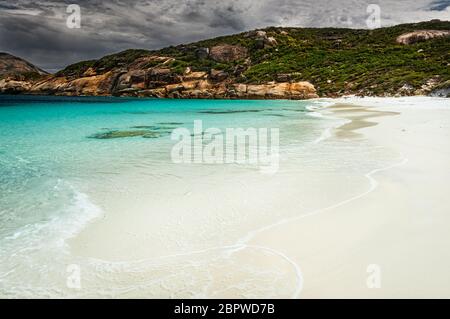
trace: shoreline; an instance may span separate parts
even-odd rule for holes
[[[138,95],[115,95],[111,94],[105,95],[73,95],[55,94],[33,93],[27,93],[23,92],[17,93],[8,93],[0,92],[0,97],[5,96],[9,96],[14,97],[18,96],[33,97],[53,97],[76,98],[97,98],[140,99],[163,100],[212,100],[225,101],[229,100],[231,101],[235,100],[262,101],[266,100],[269,101],[312,101],[335,100],[342,100],[345,104],[345,100],[352,99],[392,99],[427,98],[450,99],[450,97],[430,95],[425,95],[421,94],[417,95],[400,95],[396,94],[390,95],[366,95],[346,94],[339,96],[335,96],[331,97],[327,96],[322,96],[310,98],[290,98],[268,97],[259,97],[251,96],[247,97],[243,96],[235,97],[162,97]]]
[[[352,144],[360,140],[371,139],[377,145],[392,149],[396,155],[383,166],[371,169],[362,174],[364,182],[361,189],[346,197],[335,196],[335,200],[329,200],[329,205],[324,204],[309,212],[305,211],[293,217],[284,217],[276,221],[248,230],[233,243],[215,246],[208,245],[204,248],[158,256],[146,257],[145,248],[151,241],[144,240],[137,246],[130,241],[134,253],[125,258],[119,250],[115,254],[106,243],[96,243],[86,251],[82,248],[102,233],[112,237],[122,218],[102,225],[102,221],[83,231],[80,237],[70,242],[77,247],[75,251],[91,257],[101,251],[104,256],[93,262],[105,266],[120,265],[127,267],[138,264],[141,272],[146,273],[154,268],[149,265],[166,260],[189,260],[193,256],[212,276],[209,293],[205,293],[202,298],[224,297],[229,298],[246,296],[234,285],[243,282],[256,275],[242,274],[238,265],[260,269],[276,269],[288,277],[281,284],[291,286],[282,288],[276,295],[254,292],[246,297],[265,296],[292,298],[340,298],[363,297],[374,298],[385,297],[389,298],[402,297],[410,298],[431,295],[439,297],[449,296],[450,292],[436,287],[438,276],[448,276],[446,272],[437,271],[430,289],[425,285],[412,296],[409,279],[434,266],[410,268],[406,275],[398,275],[406,267],[392,255],[391,246],[399,240],[402,249],[410,253],[408,245],[403,242],[402,226],[398,219],[406,213],[392,192],[406,193],[400,198],[418,199],[416,192],[409,193],[403,189],[412,185],[397,184],[391,180],[392,176],[409,179],[410,156],[404,156],[405,151],[398,148],[398,143],[386,143],[394,136],[386,136],[385,126],[392,130],[403,117],[411,111],[406,107],[392,105],[379,107],[358,106],[359,99],[349,104],[347,99],[343,101],[333,100],[334,104],[318,110],[326,116],[333,116],[350,121],[331,129],[331,136],[323,139],[348,141]],[[367,267],[378,263],[385,274],[382,289],[368,289],[366,285]],[[225,281],[224,273],[234,274],[227,279],[229,288],[224,291],[216,283]],[[390,228],[392,241],[387,243],[383,237],[385,223]],[[450,264],[450,254],[442,252],[439,257],[445,259],[443,270]],[[141,237],[148,229],[132,226],[137,237]],[[145,225],[149,220],[142,215],[135,215],[138,223]],[[411,116],[412,123],[404,123],[407,129],[417,121],[417,116]],[[336,184],[329,189],[337,190],[339,182],[334,179],[328,181]],[[428,230],[424,235],[430,237],[429,241],[434,241],[434,234]],[[225,266],[218,266],[210,261],[220,259]],[[381,202],[383,206],[383,214],[377,214]],[[430,254],[429,260],[435,259],[436,255]],[[448,200],[443,207],[450,207]],[[112,257],[121,255],[121,260]],[[417,167],[426,171],[427,167]],[[445,233],[443,241],[448,240]],[[404,131],[394,132],[401,135]],[[363,100],[368,105],[371,101]],[[412,113],[417,108],[412,106]],[[383,269],[387,263],[388,270]],[[432,111],[431,118],[435,116]]]
[[[428,167],[415,164],[417,153],[408,151],[384,131],[395,132],[396,123],[405,118],[412,123],[403,123],[407,128],[399,131],[413,130],[420,120],[410,115],[407,107],[389,105],[373,107],[373,101],[364,101],[365,106],[361,107],[356,106],[360,101],[353,101],[355,111],[360,112],[368,109],[377,110],[381,108],[394,113],[399,117],[376,117],[374,121],[376,125],[356,125],[352,123],[344,124],[334,134],[340,138],[357,138],[363,135],[382,145],[387,145],[398,150],[401,157],[397,163],[374,170],[366,174],[370,187],[359,195],[310,215],[308,219],[287,224],[266,233],[264,237],[254,238],[253,242],[281,250],[298,263],[302,268],[306,283],[301,298],[449,298],[450,291],[445,283],[450,281],[448,271],[450,264],[450,253],[439,246],[447,246],[450,239],[442,227],[450,223],[450,218],[444,214],[450,206],[450,201],[442,200],[439,214],[427,217],[421,209],[432,205],[431,201],[414,210],[415,202],[420,202],[420,196],[433,196],[432,192],[439,192],[445,199],[445,186],[427,185],[419,187],[405,182],[409,180],[413,168],[438,179],[440,172]],[[381,269],[381,287],[376,289],[368,289],[369,267],[374,264]],[[293,248],[287,242],[294,240],[293,235],[305,232],[304,240],[312,244],[308,247]],[[411,211],[427,222],[420,220],[405,226],[400,218],[407,216]],[[439,158],[443,165],[450,152],[449,148],[443,144],[445,152]],[[408,226],[427,231],[417,235],[409,234]],[[421,245],[428,248],[417,252],[413,248]],[[417,263],[405,264],[404,257]],[[433,224],[434,229],[428,224],[433,218],[437,219]],[[394,248],[402,253],[397,257]],[[405,138],[400,136],[399,141],[406,142]],[[311,233],[310,228],[315,229],[318,233]],[[407,199],[412,204],[403,205]],[[424,192],[412,192],[416,188]],[[445,111],[450,116],[450,108]],[[432,114],[428,116],[436,122]],[[450,177],[448,169],[445,176]],[[446,143],[441,138],[439,143]],[[405,234],[412,244],[405,239]],[[428,154],[427,159],[434,158]],[[321,253],[315,256],[314,251]],[[395,197],[397,191],[400,198]],[[368,114],[367,118],[374,118]],[[403,221],[410,222],[409,218]],[[446,180],[444,175],[442,182]],[[351,108],[346,110],[352,112]],[[397,132],[395,138],[399,137]]]
[[[445,183],[450,174],[447,163],[450,153],[448,143],[450,110],[446,104],[447,100],[422,97],[397,99],[373,98],[319,99],[314,105],[303,106],[311,112],[308,122],[296,122],[297,115],[291,114],[287,125],[282,126],[288,136],[315,130],[308,138],[282,152],[281,170],[270,178],[243,168],[231,167],[153,166],[150,157],[134,157],[129,170],[117,172],[107,178],[108,184],[96,179],[80,191],[99,214],[63,243],[63,252],[57,249],[53,251],[59,263],[79,264],[83,271],[83,290],[73,291],[59,287],[53,291],[61,296],[93,297],[214,298],[307,298],[394,297],[449,296],[448,285],[439,286],[440,280],[450,280],[446,270],[450,266],[449,237],[446,230],[450,220],[446,213],[450,206],[445,190]],[[369,265],[380,265],[382,276],[381,289],[368,289],[367,283]],[[405,260],[417,263],[405,267]],[[432,268],[433,276],[426,274]],[[419,279],[411,284],[410,278]]]

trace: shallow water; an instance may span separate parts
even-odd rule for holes
[[[394,160],[396,155],[361,138],[350,140],[329,138],[333,128],[346,122],[341,119],[330,118],[317,111],[324,105],[319,101],[249,101],[177,100],[0,96],[0,296],[7,297],[228,297],[291,297],[298,287],[298,276],[283,256],[263,249],[239,249],[237,245],[256,229],[303,214],[356,194],[368,185],[363,175]],[[274,175],[263,175],[254,164],[174,164],[170,156],[173,145],[170,134],[177,126],[192,129],[194,120],[203,120],[203,128],[278,128],[280,132],[279,170]],[[75,289],[66,283],[73,263],[82,270],[82,289]]]

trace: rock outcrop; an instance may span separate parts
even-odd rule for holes
[[[32,85],[30,82],[26,81],[19,81],[8,79],[1,79],[0,82],[0,93],[13,94],[17,94],[29,91],[30,90]]]
[[[229,72],[212,68],[207,71],[194,71],[192,67],[186,67],[181,73],[173,66],[180,62],[172,57],[152,54],[140,56],[125,63],[116,61],[124,61],[122,52],[119,57],[111,57],[114,63],[111,67],[107,68],[97,62],[72,66],[54,75],[44,75],[33,81],[4,78],[0,80],[0,92],[7,93],[47,94],[71,96],[87,95],[92,96],[105,96],[109,95],[166,98],[235,98],[270,99],[303,99],[317,97],[314,86],[307,82],[290,82],[285,79],[285,83],[272,82],[263,84],[237,84],[234,79],[239,76],[249,67],[248,50],[242,46],[234,45],[218,45],[207,49],[197,49],[193,52],[200,59],[204,59],[207,53],[210,59],[224,63],[229,62],[242,61]]]
[[[281,83],[272,82],[267,84],[257,85],[239,85],[239,91],[241,94],[244,93],[251,98],[257,98],[290,99],[305,99],[314,98],[318,97],[316,91],[314,87],[311,83],[307,82]]]
[[[249,38],[253,39],[255,41],[255,45],[257,49],[263,49],[269,47],[274,47],[278,45],[278,44],[277,40],[273,37],[272,36],[268,36],[266,31],[258,30],[253,30],[255,31],[251,31],[246,34],[246,37]]]
[[[170,98],[208,98],[229,99],[233,98],[252,99],[302,99],[317,98],[318,96],[313,85],[308,82],[277,83],[260,84],[256,85],[238,84],[231,82],[222,81],[216,82],[209,79],[198,79],[192,80],[184,78],[180,83],[166,85],[157,89],[137,90],[125,92],[121,95],[138,96],[165,97]]]
[[[96,96],[104,96],[109,95],[166,98],[211,98],[230,99],[235,98],[250,99],[305,99],[318,97],[314,86],[307,82],[271,82],[263,84],[236,84],[229,73],[222,70],[212,69],[208,72],[200,71],[192,71],[191,67],[186,68],[182,74],[177,73],[166,64],[171,58],[162,56],[158,57],[153,56],[146,59],[147,61],[160,61],[156,66],[146,68],[142,61],[134,61],[127,69],[123,68],[115,69],[99,74],[92,68],[87,68],[80,77],[53,75],[48,76],[36,82],[7,81],[4,79],[0,81],[0,86],[3,92],[13,93],[46,94],[73,96],[85,95]]]
[[[70,79],[65,77],[59,77],[53,76],[37,82],[33,84],[27,93],[36,94],[49,94],[73,96],[84,95],[90,95],[94,96],[99,95],[109,95],[111,92],[112,72],[108,72],[104,74],[82,77],[74,79]]]
[[[26,92],[30,90],[35,80],[45,76],[49,73],[20,58],[7,53],[0,53],[0,93],[16,94]]]
[[[215,61],[220,62],[231,62],[243,59],[248,56],[248,50],[242,46],[236,45],[230,45],[226,44],[222,45],[213,46],[210,50],[209,56]]]
[[[448,30],[420,30],[416,31],[403,34],[397,37],[396,42],[400,44],[409,45],[419,42],[421,42],[429,40],[434,38],[445,37],[449,37],[450,35],[450,31]]]

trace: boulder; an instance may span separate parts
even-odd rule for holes
[[[238,76],[239,76],[248,69],[247,68],[245,65],[243,65],[239,64],[235,66],[233,71],[233,75],[237,77]]]
[[[450,30],[419,30],[417,31],[411,32],[403,34],[397,37],[396,42],[400,44],[408,45],[413,44],[419,42],[426,41],[435,38],[442,37],[446,37],[450,36]]]
[[[184,90],[192,90],[196,88],[197,88],[198,84],[198,81],[188,81],[186,82],[182,82],[181,85],[182,85]]]
[[[277,83],[275,84],[270,84],[266,86],[266,98],[290,98],[291,93],[290,92],[290,84],[288,83]]]
[[[272,46],[273,47],[278,45],[278,44],[277,40],[273,37],[269,37],[265,40],[265,44],[268,46]]]
[[[214,87],[213,92],[213,96],[216,98],[223,98],[227,96],[228,94],[228,90],[227,86],[223,83],[220,83]]]
[[[246,33],[245,37],[250,38],[265,38],[267,37],[267,33],[266,31],[258,30],[253,30]]]
[[[429,95],[435,97],[443,97],[450,98],[450,87],[446,87],[448,88],[443,88],[437,89],[431,92]]]
[[[207,78],[207,73],[205,72],[194,72],[190,71],[190,72],[186,74],[186,71],[184,77],[183,75],[183,80],[186,81],[199,80]]]
[[[181,96],[184,98],[208,98],[212,97],[212,95],[209,91],[205,90],[193,89],[194,90],[189,90],[181,92]]]
[[[201,60],[204,59],[208,58],[210,52],[209,48],[203,47],[202,47],[195,50],[195,54],[196,58]]]
[[[210,50],[210,56],[212,60],[219,62],[231,62],[243,59],[248,56],[248,50],[244,47],[237,45],[231,45],[226,44],[222,45],[213,46]]]
[[[255,48],[259,50],[262,49],[264,49],[265,45],[265,40],[261,38],[257,39],[255,41]]]
[[[263,98],[266,96],[267,92],[267,85],[247,85],[247,97],[252,98]]]
[[[407,83],[406,83],[398,90],[398,94],[401,96],[405,95],[409,95],[413,94],[414,90],[415,90],[414,86],[411,85]]]
[[[241,83],[239,84],[234,84],[234,88],[235,90],[238,94],[242,94],[242,95],[247,93],[247,85],[245,84],[241,84]]]
[[[253,30],[255,31],[251,31],[246,34],[246,37],[255,39],[255,48],[258,49],[263,49],[267,47],[274,47],[278,45],[278,44],[277,40],[273,37],[268,37],[266,31],[258,30]]]
[[[167,92],[165,88],[163,87],[164,88],[159,88],[143,90],[139,91],[138,94],[140,96],[145,96],[152,97],[163,98],[167,96]]]
[[[130,82],[133,84],[144,82],[146,77],[146,72],[143,70],[135,70],[137,71],[130,72]]]
[[[314,98],[318,98],[315,87],[310,83],[306,81],[302,81],[300,82],[295,82],[290,84],[290,90],[291,98],[296,99]]]
[[[212,88],[212,87],[211,83],[207,80],[200,80],[199,82],[198,80],[197,88],[201,90],[207,90]]]
[[[167,85],[167,83],[166,82],[158,81],[148,81],[146,87],[149,89],[153,89],[161,87]]]
[[[117,79],[115,85],[114,90],[118,91],[123,90],[129,88],[137,88],[144,89],[146,86],[146,72],[143,70],[133,70],[119,75],[118,74]]]
[[[172,83],[175,79],[175,74],[173,74],[170,68],[163,68],[155,67],[157,68],[152,68],[148,74],[148,80],[151,81],[159,81],[168,83]]]
[[[31,87],[31,83],[30,83],[26,81],[20,81],[3,79],[1,80],[0,81],[0,93],[17,94],[26,91],[28,91]]]
[[[219,82],[223,81],[227,79],[229,75],[227,72],[219,70],[211,69],[210,74],[210,78],[212,81]]]
[[[308,82],[282,83],[276,83],[272,82],[270,83],[264,84],[241,86],[243,87],[234,86],[235,90],[239,96],[244,96],[248,98],[264,98],[271,99],[269,98],[292,99],[298,99],[317,98],[316,90],[312,84]]]
[[[170,94],[171,93],[177,92],[181,91],[185,89],[183,85],[181,84],[172,84],[165,86],[166,91]]]

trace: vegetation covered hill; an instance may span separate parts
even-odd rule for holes
[[[253,90],[262,97],[278,96],[277,90],[285,90],[286,86],[264,88],[264,95],[256,85],[265,85],[273,81],[277,83],[295,83],[307,81],[313,84],[319,96],[338,96],[346,94],[373,95],[403,95],[426,94],[440,90],[447,93],[450,86],[450,36],[442,36],[422,38],[414,34],[409,37],[410,41],[406,44],[396,41],[399,36],[422,30],[445,30],[450,35],[450,21],[433,20],[426,22],[407,24],[373,30],[364,30],[333,28],[286,28],[274,27],[165,48],[160,50],[128,50],[95,60],[81,62],[71,65],[57,73],[48,84],[38,86],[38,90],[58,94],[104,94],[185,97],[181,92],[194,91],[200,97],[216,97],[210,90],[226,90],[219,97],[241,97]],[[189,88],[179,84],[190,82]],[[202,81],[212,82],[206,87]],[[85,89],[93,83],[96,87]],[[59,90],[52,90],[57,83]],[[194,86],[191,80],[199,80]],[[80,90],[80,81],[84,85]],[[236,86],[243,83],[247,86]]]

